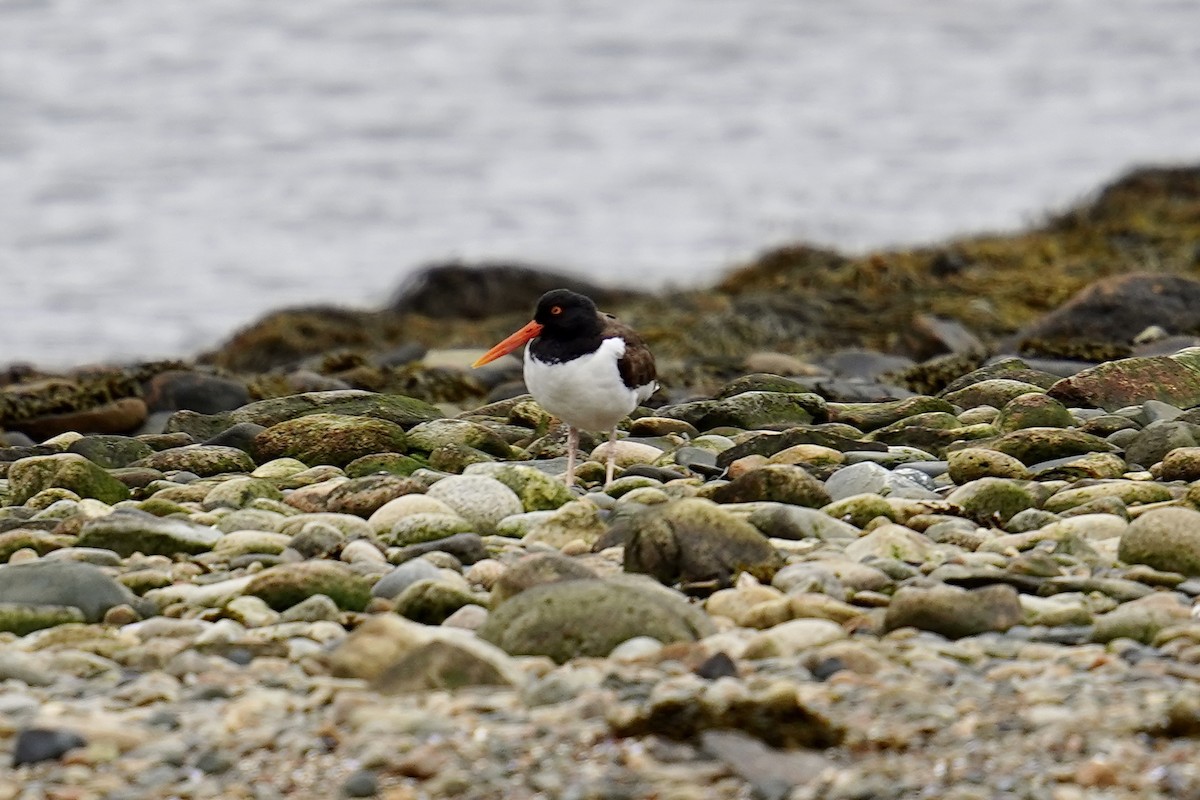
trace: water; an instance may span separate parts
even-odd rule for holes
[[[218,342],[269,308],[316,301],[375,306],[418,264],[444,258],[514,258],[551,264],[613,283],[698,285],[770,246],[802,239],[854,251],[1024,225],[1079,198],[1134,163],[1200,161],[1200,5],[1192,0],[977,0],[966,4],[931,0],[656,0],[622,4],[593,0],[255,0],[0,0],[0,365],[18,359],[59,367],[93,360],[188,355]]]

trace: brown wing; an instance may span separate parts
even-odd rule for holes
[[[655,387],[656,369],[653,354],[639,335],[631,328],[609,316],[604,327],[604,338],[619,337],[625,340],[626,346],[625,354],[618,362],[618,370],[624,384],[631,389],[649,387],[644,396],[648,397]]]

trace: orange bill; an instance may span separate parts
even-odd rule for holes
[[[529,323],[494,346],[486,353],[473,363],[472,367],[476,368],[495,360],[511,352],[539,335],[544,327],[536,321],[530,321]]]

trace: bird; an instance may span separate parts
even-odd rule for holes
[[[613,481],[617,424],[648,399],[658,387],[654,357],[641,336],[609,314],[601,313],[589,297],[566,289],[553,289],[540,297],[532,320],[490,349],[472,365],[478,368],[526,344],[523,372],[526,386],[537,403],[568,425],[568,463],[564,479],[568,486],[573,485],[580,430],[609,432],[605,486]]]

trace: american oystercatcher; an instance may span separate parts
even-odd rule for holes
[[[479,368],[529,342],[524,354],[524,377],[527,388],[539,405],[568,424],[568,462],[565,480],[569,486],[574,482],[575,458],[579,443],[579,430],[609,431],[609,450],[606,469],[606,485],[613,480],[617,424],[657,389],[654,357],[638,334],[609,315],[600,313],[591,298],[562,288],[545,293],[538,302],[533,320],[497,344],[472,365]]]

